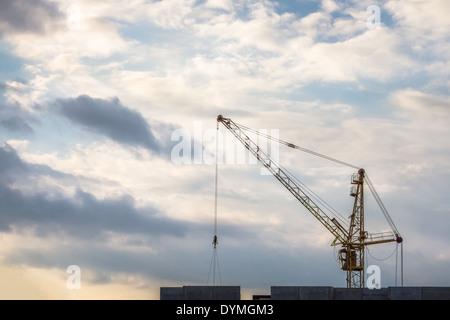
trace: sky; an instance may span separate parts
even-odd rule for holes
[[[160,287],[211,284],[211,263],[214,252],[218,256],[216,284],[240,286],[242,298],[270,293],[270,286],[283,285],[346,286],[345,276],[336,259],[338,247],[332,247],[333,236],[272,176],[263,174],[254,159],[239,160],[243,150],[223,126],[216,127],[219,113],[235,122],[365,169],[403,238],[403,279],[406,286],[450,286],[450,205],[448,194],[450,187],[450,78],[450,21],[448,0],[343,0],[235,0],[110,0],[0,0],[0,287],[0,299],[159,299]],[[352,212],[353,200],[349,194],[353,169],[278,145],[270,145],[273,156],[309,188],[347,218]],[[366,266],[375,264],[381,268],[381,287],[400,285],[400,246],[389,243],[368,248]],[[389,231],[389,226],[368,190],[365,199],[365,228],[371,233]],[[215,161],[216,136],[228,159],[218,165],[217,179]],[[219,245],[213,251],[214,219],[216,213]],[[72,286],[72,266],[78,266],[78,286]]]

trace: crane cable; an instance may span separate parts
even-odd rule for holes
[[[207,283],[209,283],[210,274],[212,268],[213,272],[213,285],[215,285],[216,271],[216,265],[219,275],[219,279],[220,283],[222,283],[219,263],[217,251],[218,238],[217,235],[217,223],[218,191],[218,145],[219,145],[218,141],[218,137],[219,123],[217,123],[216,140],[215,168],[215,189],[214,198],[215,196],[214,203],[214,235],[212,245],[213,243],[213,251],[210,266]]]
[[[270,140],[277,142],[291,148],[296,149],[327,160],[352,168],[358,170],[360,169],[360,167],[328,156],[296,145],[260,132],[243,125],[238,124],[234,122],[234,124],[242,130],[247,131]],[[397,237],[401,239],[400,246],[401,244],[401,284],[403,287],[403,240],[400,236],[400,234],[388,212],[382,201],[369,178],[366,171],[364,179],[369,187],[369,188],[391,229]],[[322,201],[336,213],[342,217],[342,215],[340,214],[319,197],[316,195],[319,199],[319,202]],[[301,183],[304,186],[311,192],[315,195],[311,190],[298,180],[295,176],[291,174],[297,182]],[[393,253],[398,251],[398,241],[396,248],[390,256],[392,256]],[[396,259],[396,274],[397,272],[397,257]],[[282,168],[288,172],[289,172],[279,164],[278,165]]]
[[[379,196],[367,174],[366,172],[365,175],[365,179],[369,188],[386,219],[393,232],[397,235],[399,235],[398,229],[396,227],[393,221]]]
[[[354,168],[360,168],[342,161],[338,160],[308,149],[303,148],[287,142],[278,138],[275,138],[269,135],[242,125],[235,123],[240,129],[250,132],[258,136],[261,136],[269,140],[271,140],[287,146],[291,148],[297,149],[328,160]],[[289,170],[273,159],[271,159],[277,166],[281,168],[286,172],[290,174],[293,179],[298,183],[302,185],[305,191],[307,191],[309,197],[315,200],[321,204],[334,216],[344,225],[348,226],[348,223],[345,217],[323,199],[319,196],[306,185],[302,182],[293,174]]]
[[[322,205],[334,216],[344,225],[348,226],[348,223],[345,217],[335,209],[328,203],[314,192],[308,186],[302,182],[293,174],[289,170],[273,159],[270,160],[283,170],[291,175],[292,179],[296,182],[303,186],[304,190],[303,191],[308,194],[309,197],[315,200]],[[242,125],[235,123],[233,123],[241,129],[241,130],[250,132],[258,136],[261,136],[269,140],[272,140],[279,143],[287,146],[291,148],[297,149],[311,154],[354,168],[358,168],[358,167],[324,155],[311,150],[306,149],[287,142],[269,135]]]
[[[328,203],[318,195],[305,184],[301,181],[295,176],[287,169],[279,164],[278,165],[278,166],[291,175],[293,180],[302,186],[304,189],[303,191],[311,198],[320,203],[323,207],[327,209],[329,213],[333,215],[336,218],[345,226],[349,227],[349,223],[341,213],[340,213],[335,209]]]
[[[314,155],[333,162],[355,169],[360,169],[360,167],[354,165],[334,158],[325,155],[309,149],[304,148],[277,138],[275,138],[267,134],[262,133],[258,131],[242,125],[235,123],[237,126],[244,130],[246,130],[255,134],[259,136],[261,136],[270,140],[272,140],[289,147],[295,149]]]
[[[398,270],[399,269],[398,264],[399,259],[398,254],[398,248],[399,244],[400,244],[400,268],[401,286],[403,286],[403,242],[399,243],[397,243],[395,248],[391,254],[384,258],[378,259],[373,256],[369,249],[369,246],[365,246],[367,250],[369,256],[378,261],[384,261],[392,257],[395,252],[395,286],[397,286]],[[366,257],[368,263],[368,258],[366,255]],[[368,264],[369,263],[365,264],[368,265]]]
[[[215,165],[215,191],[214,212],[214,236],[213,240],[214,248],[216,248],[217,242],[218,244],[217,237],[217,214],[218,186],[218,137],[219,123],[217,123],[216,140],[216,144]]]
[[[360,169],[360,167],[328,156],[296,145],[260,132],[245,126],[235,123],[240,129],[248,131],[263,137],[267,139],[272,140],[289,147],[295,149],[308,153],[327,160],[358,170]],[[368,185],[370,190],[389,225],[396,236],[400,235],[398,230],[395,225],[387,210],[369,178],[366,172],[365,174],[365,179]],[[336,212],[333,208],[332,210]]]
[[[365,246],[369,255],[375,260],[380,261],[384,261],[392,257],[394,253],[397,253],[398,249],[398,243],[396,243],[396,247],[394,248],[393,252],[388,255],[387,257],[383,258],[375,258],[371,253],[369,249],[369,246]]]
[[[399,241],[400,238],[400,262],[401,284],[403,287],[403,240],[399,232],[387,210],[377,192],[369,177],[366,171],[364,179],[366,181],[369,188],[378,205],[390,227],[393,232]],[[245,126],[235,123],[240,129],[245,130],[257,135],[257,136],[261,136],[269,140],[272,140],[279,143],[291,148],[299,150],[324,159],[358,170],[361,168],[354,165],[328,156],[296,145],[260,132]],[[319,197],[316,195],[319,199],[319,203],[323,201],[329,210],[333,211],[342,217],[340,213],[335,210]],[[397,284],[397,260],[398,242],[395,250],[396,254],[396,277],[395,281]],[[316,194],[306,186],[293,175],[291,174],[294,178],[298,182],[304,186],[308,190],[314,194]],[[339,217],[335,215],[341,222],[343,221]],[[280,167],[289,172],[284,168],[280,164]]]

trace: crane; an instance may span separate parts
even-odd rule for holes
[[[338,255],[340,268],[346,272],[347,288],[363,288],[365,284],[365,250],[366,246],[392,242],[402,245],[403,239],[390,216],[364,169],[281,140],[276,138],[279,143],[291,148],[307,152],[312,154],[359,170],[350,177],[352,186],[350,194],[354,198],[352,213],[350,217],[349,225],[346,229],[335,217],[331,218],[312,198],[301,183],[287,170],[271,158],[269,154],[259,147],[246,133],[250,128],[238,124],[229,118],[218,115],[217,121],[230,131],[259,162],[335,237],[331,246],[341,246]],[[368,186],[391,228],[390,232],[369,233],[365,230],[364,219],[364,186],[366,182]],[[269,140],[271,136],[265,135]]]

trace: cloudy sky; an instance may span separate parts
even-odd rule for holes
[[[404,239],[404,284],[414,286],[450,286],[450,205],[448,194],[450,187],[450,79],[449,0],[370,0],[366,1],[300,0],[113,0],[0,0],[0,260],[0,298],[35,299],[159,299],[160,286],[207,285],[210,273],[214,217],[215,167],[210,157],[215,147],[216,118],[219,113],[251,128],[276,133],[282,139],[365,168]],[[251,160],[241,163],[232,159],[218,167],[218,253],[221,285],[240,285],[243,298],[269,293],[271,285],[324,285],[346,287],[345,274],[338,267],[332,235],[272,176],[264,175]],[[355,170],[297,151],[278,148],[279,162],[346,218],[351,214],[350,177]],[[399,284],[399,250],[394,243],[369,248],[366,263],[380,265],[382,287]],[[366,229],[371,232],[390,230],[369,192],[366,194]],[[81,267],[81,288],[71,290],[66,285],[71,264]],[[223,145],[237,144],[219,127]]]

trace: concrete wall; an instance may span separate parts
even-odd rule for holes
[[[333,287],[325,287],[291,286],[271,286],[271,299],[274,300],[333,300]]]
[[[238,286],[185,286],[181,287],[160,287],[160,300],[241,300],[240,287]]]
[[[391,287],[378,289],[358,288],[345,288],[323,287],[284,286],[273,286],[271,289],[271,299],[274,300],[450,300],[450,287]]]
[[[270,295],[264,295],[264,299],[279,300],[450,300],[450,287],[391,287],[378,289],[358,288],[336,288],[328,286],[272,286]],[[181,287],[160,287],[160,300],[241,300],[240,286],[185,286]]]
[[[422,300],[450,300],[450,287],[422,287]]]
[[[184,296],[183,289],[183,287],[161,287],[160,290],[160,300],[183,300]]]

